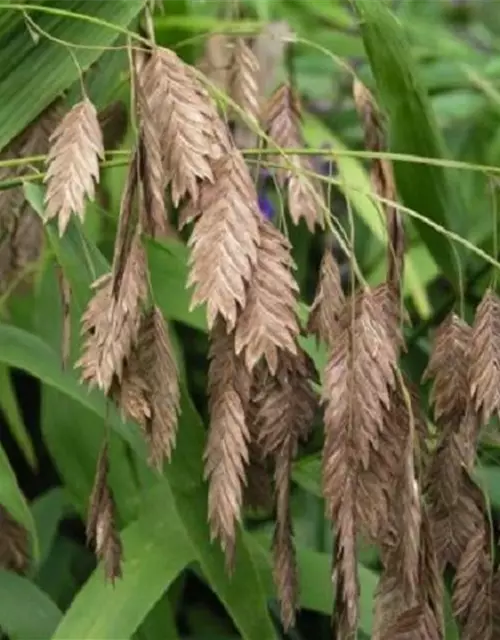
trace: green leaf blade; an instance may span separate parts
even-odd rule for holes
[[[13,519],[25,528],[30,538],[32,558],[35,564],[38,562],[39,554],[39,546],[33,517],[22,492],[19,486],[14,472],[11,466],[8,458],[3,448],[0,443],[0,503],[8,512]]]
[[[196,556],[176,511],[173,498],[164,482],[161,488],[149,502],[140,518],[125,529],[122,535],[124,550],[123,577],[113,585],[105,583],[102,567],[97,568],[73,602],[54,634],[53,640],[111,640],[130,637],[176,577]]]
[[[8,30],[0,32],[0,63],[2,70],[0,81],[0,91],[3,98],[0,107],[0,150],[4,147],[27,126],[64,91],[79,79],[81,71],[89,68],[116,39],[138,14],[143,7],[143,0],[116,0],[112,2],[84,2],[76,0],[64,0],[46,5],[38,2],[30,4],[0,3],[0,11],[9,11],[12,22]],[[25,24],[19,13],[19,9],[25,10],[38,26],[42,34],[37,43],[30,38]],[[71,51],[64,43],[77,45]],[[44,37],[44,32],[60,42]]]
[[[0,627],[17,640],[40,640],[40,638],[50,638],[57,626],[61,617],[61,613],[58,608],[48,596],[35,585],[26,578],[4,571],[0,571]]]

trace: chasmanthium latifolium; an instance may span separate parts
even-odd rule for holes
[[[416,391],[400,368],[405,318],[401,288],[405,257],[405,238],[391,161],[375,157],[370,166],[373,197],[383,202],[387,233],[387,272],[376,286],[352,282],[350,291],[343,291],[338,266],[326,240],[314,299],[306,326],[299,320],[299,295],[291,244],[285,234],[281,210],[273,206],[270,194],[285,205],[289,221],[313,233],[333,232],[324,179],[331,174],[330,164],[320,167],[306,150],[300,101],[292,77],[269,87],[262,77],[262,39],[218,38],[222,50],[205,52],[202,74],[170,50],[155,46],[131,56],[137,138],[133,146],[122,196],[111,271],[96,280],[82,320],[83,348],[78,364],[84,382],[98,387],[140,430],[149,449],[149,463],[160,472],[174,454],[181,405],[178,371],[166,320],[151,296],[145,236],[162,237],[176,224],[187,238],[192,306],[205,308],[210,344],[208,369],[209,425],[204,454],[210,532],[224,550],[228,572],[234,570],[238,529],[243,521],[245,504],[273,502],[276,516],[273,542],[274,576],[284,627],[293,627],[300,597],[290,504],[292,467],[301,443],[308,440],[320,408],[324,419],[322,474],[326,511],[334,532],[333,569],[335,600],[333,619],[337,638],[355,637],[359,622],[358,539],[367,539],[378,546],[383,570],[374,603],[374,638],[378,640],[443,638],[443,574],[447,565],[453,566],[452,607],[464,639],[493,638],[492,598],[500,580],[494,568],[487,506],[471,475],[479,429],[500,409],[500,302],[491,289],[477,310],[473,328],[452,314],[438,330],[426,376],[434,378],[433,399],[439,435],[435,448]],[[93,198],[104,148],[99,116],[86,95],[56,126],[48,156],[47,211],[64,235],[72,214],[83,219],[86,199]],[[108,444],[105,436],[98,461],[86,532],[111,581],[121,576],[121,544],[108,477]],[[369,151],[380,152],[386,148],[384,127],[373,95],[356,80],[353,93]],[[317,371],[300,338],[315,335],[329,358],[324,372]],[[266,175],[255,176],[255,151],[261,143],[268,146]],[[207,76],[229,97],[231,109],[222,113]],[[226,70],[211,67],[221,57],[229,62]],[[321,394],[315,391],[320,373],[324,373]]]

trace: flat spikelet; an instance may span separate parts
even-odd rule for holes
[[[246,304],[237,322],[235,336],[235,346],[236,354],[244,353],[246,365],[251,372],[259,360],[264,357],[272,374],[276,373],[278,363],[278,355],[280,350],[295,354],[299,327],[296,316],[297,297],[299,290],[291,272],[295,265],[291,257],[291,246],[287,238],[268,221],[262,220],[260,224],[260,245],[258,249],[255,270],[247,292]]]
[[[382,123],[382,117],[374,98],[366,86],[356,78],[353,84],[353,94],[356,107],[363,123],[365,146],[368,151],[379,152],[384,151],[385,147],[385,136]],[[396,195],[395,185],[391,161],[383,158],[374,158],[372,162],[371,173],[371,180],[374,191],[379,196],[387,199],[394,200]],[[390,205],[383,203],[383,209],[387,212]]]
[[[470,351],[470,380],[471,392],[475,408],[480,415],[482,424],[487,424],[494,413],[498,413],[500,409],[500,300],[492,289],[488,289],[477,309],[472,333]]]
[[[448,564],[455,568],[452,603],[454,614],[461,629],[461,638],[491,638],[492,619],[491,598],[493,567],[490,546],[491,535],[487,505],[482,493],[469,476],[474,468],[476,442],[481,420],[487,421],[497,409],[495,402],[495,342],[497,298],[490,290],[477,310],[475,325],[472,329],[452,313],[436,331],[434,347],[425,377],[434,376],[432,395],[437,423],[441,431],[439,441],[432,459],[426,479],[427,500],[430,507],[429,514],[438,565],[443,571]],[[477,359],[482,358],[482,371]]]
[[[481,520],[482,514],[472,494],[467,489],[467,479],[462,473],[457,480],[454,488],[457,492],[450,501],[450,494],[449,487],[440,490],[438,483],[441,477],[434,479],[431,475],[432,481],[429,490],[430,514],[433,537],[435,542],[437,557],[441,571],[448,565],[456,568],[471,536],[473,536],[476,529],[477,522]],[[446,457],[442,455],[435,461],[443,464],[448,464]],[[456,464],[453,459],[451,464]]]
[[[469,368],[469,347],[471,339],[471,329],[460,317],[451,312],[436,331],[430,359],[423,376],[423,381],[434,378],[430,399],[434,407],[435,416],[437,420],[447,420],[452,419],[460,421],[465,414],[469,400],[468,372]]]
[[[345,302],[345,297],[342,289],[339,269],[336,261],[330,249],[326,247],[321,261],[320,268],[319,278],[314,300],[311,308],[307,326],[307,330],[321,340],[330,348],[333,346],[334,340],[337,333],[337,328],[339,316]]]
[[[287,450],[290,439],[293,445],[291,451],[294,456],[299,439],[305,439],[309,434],[316,408],[318,404],[318,399],[312,389],[310,382],[314,373],[314,364],[302,349],[297,346],[297,352],[294,356],[288,352],[280,352],[277,369],[274,374],[263,364],[260,369],[260,379],[259,384],[254,390],[253,401],[256,407],[255,416],[256,430],[258,434],[258,440],[266,455],[273,456],[283,450]]]
[[[358,623],[360,588],[357,563],[357,549],[356,540],[357,532],[355,518],[351,508],[346,501],[339,511],[339,520],[342,524],[337,525],[337,536],[334,543],[333,558],[333,571],[332,578],[335,606],[332,618],[333,638],[355,638]],[[353,499],[353,483],[349,480],[346,486],[346,491],[349,496],[348,500]]]
[[[391,552],[377,588],[372,640],[442,640],[444,636],[443,605],[443,589],[442,580],[436,561],[428,519],[423,509],[419,534],[418,564],[416,568],[418,573],[417,590],[409,597],[401,587],[400,576],[400,567],[397,561],[397,548]]]
[[[303,148],[303,142],[300,126],[301,119],[299,99],[288,84],[282,84],[275,91],[267,103],[263,115],[263,120],[268,134],[279,148]],[[280,153],[270,158],[271,163],[278,166],[276,173],[280,186],[284,186],[290,175],[290,171],[286,159]],[[287,154],[287,159],[296,163],[297,157],[292,158]]]
[[[117,292],[113,292],[113,278],[111,274],[104,275],[93,284],[93,288],[96,292],[90,301],[82,317],[82,333],[84,337],[83,354],[76,366],[82,369],[82,380],[92,385],[96,385],[106,393],[110,391],[115,375],[119,382],[123,375],[124,360],[128,357],[137,338],[140,324],[141,304],[147,297],[147,289],[145,273],[145,257],[137,236],[125,263],[120,286]]]
[[[345,306],[339,322],[340,330],[337,343],[332,352],[325,373],[323,400],[325,404],[325,424],[326,432],[324,466],[325,493],[332,515],[336,512],[342,499],[342,479],[348,471],[349,459],[356,451],[356,457],[365,468],[369,463],[370,445],[375,449],[384,419],[384,407],[388,407],[390,402],[389,390],[394,387],[395,381],[394,371],[397,364],[397,352],[386,325],[384,309],[373,292],[365,291]]]
[[[276,523],[273,540],[274,569],[273,573],[281,608],[281,617],[286,630],[295,624],[295,614],[298,604],[298,582],[292,533],[292,525],[290,507],[290,490],[292,462],[296,454],[299,439],[307,436],[310,431],[318,402],[310,384],[314,365],[303,351],[299,350],[295,356],[287,352],[280,352],[276,374],[271,374],[265,364],[261,364],[258,384],[253,399],[256,407],[255,420],[256,430],[259,434],[259,441],[265,454],[274,460],[274,471],[276,502]]]
[[[399,588],[404,593],[409,607],[417,600],[419,584],[419,561],[421,518],[421,500],[420,489],[416,479],[413,446],[414,435],[412,425],[409,425],[406,446],[403,457],[402,472],[391,504],[393,515],[394,529],[399,533],[399,543],[395,550],[396,561],[400,569]]]
[[[95,193],[95,184],[99,179],[99,158],[104,158],[103,139],[96,110],[91,102],[86,98],[81,102],[76,104],[62,120],[51,137],[51,146],[47,159],[48,167],[45,179],[47,183],[46,204],[47,219],[58,218],[59,234],[63,235],[72,213],[77,215],[83,222],[85,210],[85,196],[93,200]]]
[[[492,534],[489,521],[488,508],[482,492],[468,477],[464,475],[464,483],[462,490],[477,507],[477,513],[472,531],[468,539],[458,562],[453,582],[452,609],[461,629],[461,638],[468,640],[474,640],[479,637],[493,640],[492,631],[493,618],[492,605],[493,563],[491,546]]]
[[[390,392],[390,405],[384,408],[384,419],[382,428],[379,432],[377,447],[370,446],[367,466],[358,469],[357,482],[358,489],[356,510],[359,525],[369,540],[384,545],[391,530],[390,516],[392,504],[400,505],[401,493],[406,487],[401,480],[401,467],[403,459],[408,461],[408,445],[410,421],[417,407],[408,407],[400,385]],[[408,507],[412,504],[409,500]]]
[[[422,604],[422,610],[423,626],[428,638],[439,640],[445,637],[444,624],[444,588],[439,568],[428,514],[426,510],[422,508],[420,540],[420,600]]]
[[[274,562],[273,567],[273,576],[280,604],[280,613],[283,626],[286,631],[295,625],[296,612],[299,607],[298,603],[299,587],[293,536],[290,502],[292,459],[293,454],[291,450],[294,443],[289,439],[288,446],[277,453],[275,460],[275,472],[274,476],[276,491],[276,524],[273,537],[272,545]]]
[[[252,50],[242,37],[238,37],[235,41],[229,75],[229,94],[232,99],[245,113],[245,114],[256,127],[259,120],[260,111],[258,82],[259,70],[259,63]]]
[[[390,406],[390,390],[394,387],[398,353],[392,323],[388,325],[387,301],[385,295],[365,290],[345,305],[339,320],[339,333],[325,371],[323,396],[325,432],[325,442],[323,452],[323,486],[327,514],[335,523],[337,534],[334,564],[334,572],[337,596],[336,627],[341,636],[354,633],[357,625],[359,588],[356,555],[356,537],[360,526],[369,526],[369,522],[359,522],[363,512],[360,508],[360,473],[369,468],[371,450],[378,448],[384,424],[384,410]]]
[[[214,180],[211,163],[220,157],[230,144],[224,138],[221,121],[213,104],[206,92],[196,79],[193,72],[176,54],[169,50],[156,48],[153,52],[143,72],[141,81],[143,90],[160,137],[167,184],[170,184],[173,205],[177,207],[183,196],[188,195],[194,200],[198,199],[199,187],[198,180]]]
[[[419,407],[404,384],[400,381],[390,392],[390,404],[384,407],[384,423],[379,435],[378,447],[371,447],[368,468],[359,470],[358,481],[358,520],[371,539],[379,543],[384,567],[377,591],[375,602],[374,639],[399,638],[402,628],[413,629],[417,634],[409,637],[420,638],[418,631],[421,627],[420,621],[415,618],[415,607],[420,605],[420,585],[421,581],[420,566],[422,514],[421,497],[415,467],[417,452],[414,447],[416,439],[417,420],[414,409]]]
[[[245,412],[250,435],[249,450],[249,462],[246,472],[247,482],[244,493],[244,504],[248,508],[268,513],[272,511],[274,503],[273,484],[273,461],[271,456],[267,455],[259,439],[260,427],[257,417],[259,408],[258,403],[262,385],[266,383],[268,370],[264,363],[256,368],[252,376],[249,402]]]
[[[439,438],[424,480],[429,504],[429,513],[439,566],[444,569],[447,564],[456,567],[481,515],[480,509],[476,503],[474,495],[468,491],[469,483],[463,469],[472,471],[477,433],[479,429],[478,420],[470,401],[469,382],[470,350],[472,329],[455,314],[450,314],[437,329],[429,363],[424,375],[424,380],[434,377],[431,395],[436,420],[439,430]]]
[[[241,512],[245,479],[245,470],[249,461],[248,446],[250,438],[246,415],[250,394],[251,379],[242,362],[234,353],[234,335],[227,332],[227,327],[220,318],[213,329],[211,335],[209,378],[209,394],[210,428],[204,455],[205,467],[205,478],[209,480],[208,515],[212,539],[218,538],[225,554],[227,567],[231,570],[234,560],[237,524],[241,519]]]
[[[118,578],[122,576],[121,568],[122,550],[121,541],[115,519],[115,505],[112,493],[108,486],[109,459],[107,442],[105,442],[99,455],[93,489],[91,494],[89,510],[86,528],[87,540],[95,545],[95,551],[98,559],[103,562],[106,579],[113,583]]]
[[[295,224],[299,224],[300,219],[304,219],[309,230],[313,232],[317,224],[323,229],[325,222],[324,210],[326,206],[321,185],[311,174],[315,172],[311,160],[305,156],[287,153],[285,157],[279,153],[269,161],[279,167],[276,173],[279,184],[283,186],[287,185],[288,193],[288,204],[291,218]],[[304,144],[300,127],[300,104],[290,85],[284,84],[277,89],[269,101],[264,111],[263,119],[266,131],[276,146],[281,149],[288,148],[303,148]]]
[[[198,217],[188,244],[191,248],[188,286],[194,285],[191,309],[206,302],[209,329],[213,326],[219,313],[227,323],[229,331],[234,329],[239,309],[247,305],[247,287],[257,262],[260,213],[258,207],[257,194],[240,151],[234,150],[213,164],[214,183],[204,182],[200,188],[200,196],[196,204],[190,202],[185,213],[186,221]]]
[[[153,236],[165,236],[167,229],[167,225],[165,205],[165,195],[166,179],[162,159],[160,139],[155,121],[151,113],[147,102],[139,85],[138,95],[139,111],[141,119],[140,132],[137,152],[139,157],[140,175],[143,188],[143,205],[141,209],[143,225],[146,232]]]
[[[62,117],[62,113],[60,101],[55,101],[35,120],[4,149],[0,153],[0,160],[13,160],[17,158],[28,157],[36,155],[46,155],[50,147],[50,138],[60,122]],[[0,228],[2,234],[11,232],[19,213],[25,201],[23,186],[0,190]],[[19,177],[30,170],[23,165],[16,167],[0,167],[0,177],[2,181]]]
[[[312,174],[314,171],[314,167],[310,159],[304,156],[295,156],[294,164],[297,168],[292,171],[288,181],[288,205],[291,218],[294,224],[298,225],[301,219],[304,219],[310,232],[314,233],[316,224],[323,229],[325,225],[325,211],[326,206],[322,192],[322,188],[321,184]]]
[[[128,361],[121,385],[117,390],[117,402],[125,415],[138,422],[142,429],[150,452],[150,463],[160,470],[165,459],[169,462],[175,444],[180,403],[180,394],[177,368],[167,328],[161,312],[157,307],[153,307],[143,315],[138,332],[137,342]]]

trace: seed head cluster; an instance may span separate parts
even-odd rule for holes
[[[175,225],[169,208],[178,211],[178,228],[189,230],[189,281],[193,308],[204,305],[210,341],[208,370],[209,426],[204,454],[210,532],[223,549],[229,573],[234,565],[237,536],[245,506],[274,505],[274,576],[284,627],[293,627],[300,599],[290,503],[292,466],[300,445],[310,437],[318,413],[323,415],[322,481],[326,513],[333,531],[334,638],[356,638],[360,612],[358,542],[362,538],[376,544],[380,552],[382,572],[375,598],[373,639],[380,640],[444,639],[443,572],[452,569],[452,609],[463,639],[492,639],[498,636],[500,579],[491,548],[492,533],[485,498],[472,477],[479,430],[500,412],[500,298],[489,288],[478,308],[472,327],[452,312],[437,329],[423,382],[432,380],[431,397],[438,434],[429,431],[417,389],[401,371],[400,358],[405,349],[401,283],[405,257],[404,229],[397,210],[397,190],[390,161],[375,159],[371,167],[373,194],[383,200],[387,228],[387,271],[382,281],[372,288],[359,284],[344,292],[337,263],[330,249],[325,250],[307,323],[303,326],[298,315],[299,294],[290,240],[263,212],[252,169],[245,159],[245,146],[268,145],[271,170],[294,224],[305,224],[310,233],[324,233],[329,214],[322,186],[307,155],[303,153],[302,108],[291,82],[276,85],[266,76],[265,33],[255,39],[211,35],[198,69],[188,65],[171,50],[154,46],[145,54],[131,56],[137,134],[122,195],[111,271],[96,280],[81,320],[82,348],[78,364],[83,382],[101,390],[141,431],[149,449],[150,464],[160,471],[174,453],[180,409],[178,370],[167,323],[151,294],[144,236],[164,236]],[[87,96],[63,116],[57,103],[17,142],[16,153],[47,153],[46,219],[57,219],[60,235],[65,233],[72,215],[84,220],[86,200],[94,198],[106,141],[103,119]],[[108,443],[105,438],[98,460],[86,531],[110,581],[120,578],[122,549],[108,476]],[[384,126],[374,98],[358,80],[352,90],[369,151],[385,149]],[[9,206],[23,210],[5,246],[0,244],[1,270],[15,267],[30,251],[20,230],[28,213],[14,190]],[[14,569],[23,572],[27,550],[23,535],[3,515],[11,544],[2,548]],[[300,338],[314,335],[329,353],[325,372],[317,372]],[[223,114],[212,88],[229,95],[231,108]],[[63,276],[61,285],[67,307],[71,304],[71,294]],[[318,373],[324,374],[321,394],[314,391]]]

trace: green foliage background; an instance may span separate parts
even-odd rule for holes
[[[23,410],[23,399],[15,395],[8,367],[25,370],[41,382],[40,429],[61,483],[29,501],[23,493],[21,474],[0,445],[0,502],[30,533],[33,561],[27,578],[0,572],[0,625],[13,639],[117,639],[152,640],[169,638],[265,640],[284,636],[278,624],[270,566],[271,516],[249,517],[239,543],[235,573],[231,581],[225,573],[222,553],[210,543],[206,515],[207,490],[202,478],[202,453],[205,435],[204,396],[207,339],[203,311],[189,312],[186,248],[178,242],[148,242],[154,297],[170,324],[182,375],[182,410],[177,448],[172,462],[160,477],[147,468],[144,446],[136,428],[106,409],[103,397],[80,386],[75,372],[62,372],[59,357],[61,317],[55,267],[59,262],[72,285],[73,358],[79,350],[79,319],[90,295],[90,284],[108,265],[132,132],[131,128],[121,153],[115,154],[102,175],[109,206],[89,205],[84,227],[73,221],[62,241],[51,224],[46,227],[47,245],[30,294],[0,298],[0,406],[19,453],[43,476]],[[349,237],[354,237],[358,263],[368,283],[377,283],[385,266],[385,232],[379,206],[371,198],[360,127],[351,96],[352,70],[374,91],[386,115],[390,145],[409,238],[404,290],[413,321],[403,367],[417,382],[429,352],[429,330],[454,303],[469,318],[498,265],[495,176],[500,172],[500,15],[494,3],[409,0],[389,4],[379,0],[328,1],[290,0],[256,0],[244,2],[247,18],[228,24],[219,18],[220,1],[168,0],[155,16],[156,39],[193,64],[209,31],[257,32],[267,20],[287,20],[299,37],[294,45],[296,82],[306,105],[327,104],[327,110],[304,115],[305,136],[312,149],[325,145],[333,149],[338,172],[331,185],[350,202],[353,226],[340,197],[339,216]],[[0,2],[0,149],[4,148],[62,92],[67,90],[69,105],[80,97],[79,73],[92,67],[85,82],[90,97],[100,109],[118,98],[129,104],[126,50],[118,48],[137,27],[142,0]],[[321,424],[316,436],[295,465],[293,503],[303,614],[290,639],[329,637],[328,616],[331,611],[331,535],[324,519],[320,485]],[[113,587],[104,584],[103,575],[78,535],[67,535],[59,524],[69,518],[84,519],[106,418],[111,426],[111,480],[124,542],[124,578]],[[495,514],[500,507],[500,443],[494,427],[483,436],[476,471]],[[302,229],[291,230],[306,315],[313,291],[319,248]],[[377,554],[369,546],[361,551],[361,633],[370,638],[373,598],[379,568]],[[43,216],[43,190],[38,179],[25,180],[25,195],[36,211]],[[309,339],[304,344],[320,369],[325,356]],[[41,31],[34,31],[22,13],[27,10]],[[459,637],[450,620],[447,639]]]

